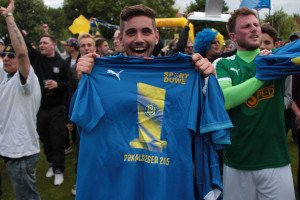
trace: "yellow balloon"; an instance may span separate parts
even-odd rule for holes
[[[82,15],[79,16],[79,17],[74,20],[72,24],[69,28],[69,29],[73,34],[77,34],[78,32],[78,34],[89,33],[90,27],[90,23],[88,19],[87,19]]]

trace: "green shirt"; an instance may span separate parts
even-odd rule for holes
[[[285,139],[284,106],[284,80],[275,80],[266,82],[244,102],[241,104],[228,110],[231,119],[234,127],[231,131],[231,145],[226,148],[224,152],[224,160],[225,164],[236,169],[247,170],[256,170],[268,168],[274,168],[287,165],[290,161],[286,144]],[[216,64],[217,73],[220,84],[226,82],[233,87],[242,83],[255,76],[255,67],[253,59],[252,60],[242,59],[243,55],[238,54],[231,57],[220,59]],[[228,99],[224,101],[231,101]]]

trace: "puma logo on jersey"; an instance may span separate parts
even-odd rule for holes
[[[122,70],[117,73],[110,69],[108,69],[107,72],[109,74],[111,74],[117,77],[118,79],[119,81],[120,79],[120,73],[124,71]]]
[[[237,74],[238,76],[239,74],[240,69],[230,68],[230,70],[235,71]]]

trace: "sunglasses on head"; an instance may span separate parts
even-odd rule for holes
[[[15,53],[11,52],[3,52],[0,54],[3,59],[7,54],[8,58],[13,59],[15,58]]]

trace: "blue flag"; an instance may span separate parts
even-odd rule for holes
[[[271,7],[270,0],[243,0],[240,5],[240,7],[247,7],[251,9],[256,9],[267,8],[271,9],[269,8]]]

